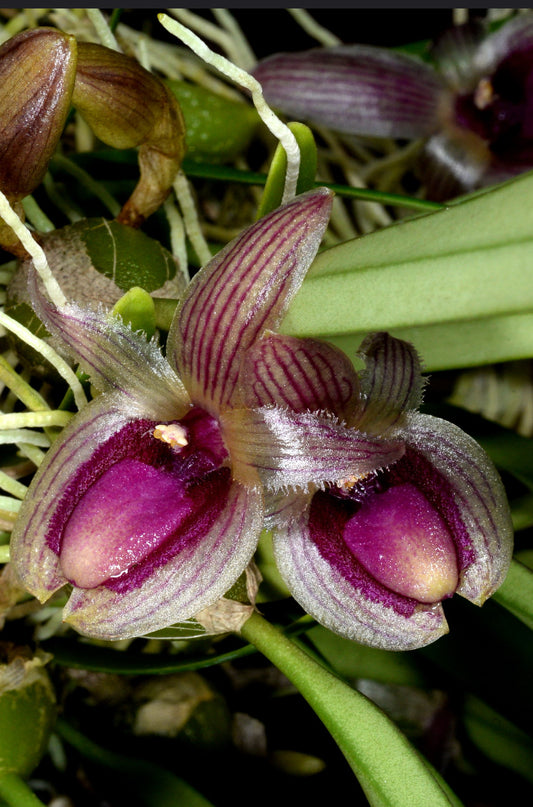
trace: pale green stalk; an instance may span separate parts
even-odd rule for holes
[[[52,347],[29,331],[28,329],[15,320],[4,313],[0,311],[0,325],[2,325],[28,344],[43,356],[43,358],[47,359],[68,384],[72,390],[76,404],[79,410],[86,405],[87,401],[83,388],[75,373],[67,363]]]
[[[0,445],[5,444],[9,444],[23,442],[30,445],[48,448],[50,445],[50,440],[44,433],[33,431],[26,429],[14,429],[12,430],[0,430]]]
[[[27,491],[27,487],[10,476],[4,471],[0,470],[0,488],[21,500],[25,498]]]
[[[5,358],[4,356],[0,355],[0,381],[4,383],[29,410],[36,411],[40,411],[50,409],[43,397],[25,381],[14,369]]]
[[[47,427],[52,426],[63,427],[67,425],[73,416],[71,412],[59,410],[48,410],[50,411],[30,412],[16,412],[0,414],[0,430],[9,429],[16,429],[28,427],[32,428],[39,427]]]
[[[51,299],[57,307],[61,307],[65,305],[67,301],[48,264],[45,253],[18,216],[12,208],[6,196],[0,190],[0,216],[20,240],[23,246],[31,257],[36,270],[40,276]]]
[[[45,233],[53,231],[55,229],[55,225],[41,209],[32,195],[26,197],[22,200],[22,204],[26,217],[35,228],[40,232]]]

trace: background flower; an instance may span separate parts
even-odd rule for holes
[[[430,198],[445,199],[480,186],[497,182],[533,167],[532,125],[533,105],[533,13],[517,15],[489,37],[481,25],[458,26],[444,34],[432,51],[436,67],[406,54],[365,45],[343,45],[295,53],[276,54],[259,63],[253,73],[261,83],[268,102],[293,118],[308,120],[347,134],[402,139],[426,138],[426,142],[418,164]]]

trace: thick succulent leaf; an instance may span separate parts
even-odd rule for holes
[[[324,558],[309,536],[308,511],[274,531],[274,554],[280,572],[293,596],[307,612],[321,624],[342,636],[370,646],[391,650],[409,650],[429,644],[448,631],[441,606],[427,606],[417,605],[409,616],[399,613],[384,602],[372,600],[346,580],[338,570]]]
[[[533,13],[529,12],[516,16],[483,41],[476,53],[473,63],[473,67],[477,72],[482,74],[493,71],[502,60],[516,52],[533,48]]]
[[[356,421],[358,429],[375,434],[384,434],[400,426],[404,419],[405,411],[419,409],[422,399],[423,380],[421,374],[420,360],[413,346],[386,333],[370,334],[363,342],[360,348],[360,355],[365,362],[365,369],[360,375],[361,393],[365,402],[362,414]]]
[[[64,430],[47,453],[43,462],[36,474],[20,510],[11,538],[11,558],[17,573],[27,590],[42,601],[48,599],[52,593],[62,587],[66,581],[59,568],[58,555],[50,549],[46,542],[50,522],[59,505],[63,493],[80,466],[89,460],[100,445],[134,418],[122,407],[124,399],[116,394],[99,397],[84,408]]]
[[[511,561],[513,542],[513,532],[509,507],[502,483],[489,457],[473,439],[452,423],[430,416],[416,413],[408,415],[408,425],[403,433],[407,444],[428,460],[444,476],[451,488],[454,503],[465,526],[473,555],[473,561],[463,572],[457,592],[480,606],[503,582]]]
[[[344,419],[357,406],[359,383],[357,375],[348,357],[336,348],[325,343],[309,339],[302,340],[277,334],[269,334],[255,343],[246,354],[241,369],[240,381],[244,405],[251,408],[274,405],[291,409],[297,412],[324,410],[330,411]]]
[[[222,250],[193,278],[170,332],[168,354],[184,381],[193,401],[214,412],[231,404],[236,394],[240,366],[245,351],[267,329],[275,329],[299,286],[317,250],[328,222],[332,199],[331,191],[321,188],[298,197],[248,228]]]
[[[234,584],[249,562],[255,550],[262,526],[263,516],[262,495],[232,482],[224,508],[220,511],[208,532],[200,541],[185,547],[167,563],[158,567],[136,588],[120,591],[102,586],[90,590],[74,589],[64,611],[65,620],[83,634],[102,639],[114,640],[144,635],[190,618],[219,599]]]
[[[424,361],[427,370],[451,368],[531,356],[533,350],[531,266],[533,259],[533,209],[530,202],[533,191],[533,175],[526,174],[507,183],[453,203],[446,209],[405,221],[323,251],[316,258],[281,327],[285,334],[327,339],[346,351],[351,350],[371,331],[387,331],[414,344]]]
[[[189,406],[189,399],[182,383],[163,356],[155,342],[147,340],[142,333],[134,332],[118,317],[70,304],[60,309],[49,303],[34,282],[32,286],[32,294],[38,315],[52,334],[61,341],[63,347],[81,366],[89,375],[93,384],[101,391],[116,390],[124,395],[131,410],[154,419],[176,419],[185,413]]]
[[[261,84],[267,102],[297,120],[305,120],[347,133],[382,137],[411,138],[426,136],[438,127],[438,108],[446,91],[441,79],[429,66],[410,56],[370,46],[355,45],[315,49],[299,53],[286,53],[276,54],[259,63],[252,73]]]
[[[236,409],[223,413],[221,420],[224,437],[232,458],[232,469],[235,477],[244,483],[257,485],[258,475],[262,483],[272,491],[293,487],[306,487],[311,483],[318,485],[353,477],[359,478],[398,460],[404,453],[403,440],[390,441],[370,436],[345,426],[328,413],[298,413],[277,407],[265,407],[255,410]]]

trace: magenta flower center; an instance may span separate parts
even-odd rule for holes
[[[374,578],[397,593],[425,603],[437,602],[454,594],[458,584],[457,558],[454,543],[444,521],[419,490],[412,483],[405,483],[380,492],[372,493],[365,499],[356,513],[349,518],[344,527],[343,538],[350,551]]]
[[[143,419],[129,423],[99,448],[88,462],[82,465],[63,497],[50,526],[47,543],[58,554],[61,569],[66,579],[78,587],[88,589],[102,584],[111,588],[136,586],[156,568],[185,547],[201,539],[225,503],[230,483],[227,451],[221,438],[217,421],[200,408],[193,408],[180,422],[156,423]]]
[[[510,55],[499,64],[493,75],[482,78],[473,93],[457,97],[455,113],[457,123],[479,135],[487,144],[495,156],[504,162],[530,164],[533,159],[533,49],[525,49]]]
[[[183,487],[168,473],[138,460],[129,458],[120,461],[107,470],[88,491],[73,511],[65,527],[60,558],[61,568],[66,578],[80,588],[91,588],[124,573],[133,565],[142,561],[165,541],[169,535],[176,531],[191,513],[192,505]]]

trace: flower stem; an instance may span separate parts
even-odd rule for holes
[[[43,802],[41,802],[25,782],[16,773],[4,773],[0,775],[0,798],[13,807],[44,807]]]
[[[369,700],[319,664],[258,614],[254,613],[241,629],[242,636],[254,645],[290,679],[317,714],[338,744],[357,777],[372,807],[428,807],[460,806],[459,800],[437,773],[416,751],[392,721]]]

